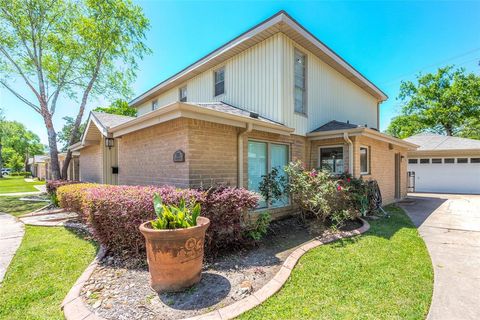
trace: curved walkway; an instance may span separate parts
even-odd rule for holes
[[[2,282],[5,275],[7,269],[17,250],[20,245],[25,232],[23,224],[19,221],[13,216],[5,213],[0,213],[0,283]]]
[[[449,320],[456,319],[469,320],[480,319],[480,195],[415,194],[411,194],[406,201],[402,201],[401,205],[417,227],[428,248],[434,267],[434,293],[428,319],[437,320]]]

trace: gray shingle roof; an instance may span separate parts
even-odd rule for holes
[[[436,134],[426,133],[418,134],[404,139],[405,141],[419,145],[418,151],[425,150],[457,150],[464,149],[468,150],[475,149],[480,149],[480,140],[440,135]]]
[[[312,131],[313,132],[320,132],[329,131],[340,130],[344,130],[362,127],[362,126],[354,124],[347,123],[334,120],[327,123]]]
[[[283,124],[259,115],[255,113],[248,110],[237,107],[224,102],[188,102],[188,104],[197,106],[208,109],[222,112],[227,113],[234,115],[246,117],[255,119],[263,121],[272,124],[283,125]]]
[[[106,128],[114,127],[130,120],[135,119],[135,117],[134,117],[112,114],[105,113],[92,111],[93,116],[100,122],[100,124]]]

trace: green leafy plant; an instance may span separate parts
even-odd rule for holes
[[[267,212],[262,212],[258,217],[250,226],[249,229],[246,233],[247,237],[248,237],[256,241],[258,241],[264,237],[267,234],[269,225],[271,221],[271,215]]]
[[[153,220],[151,223],[152,228],[161,230],[166,229],[188,228],[191,227],[196,226],[197,217],[200,215],[201,209],[200,203],[191,202],[187,204],[184,198],[180,199],[179,205],[165,205],[158,193],[155,193],[153,202],[154,204],[154,209],[157,219]]]
[[[270,172],[262,176],[262,180],[259,185],[259,191],[263,198],[267,203],[271,205],[273,201],[281,199],[284,195],[287,181],[285,176],[281,175],[277,167],[274,167]]]

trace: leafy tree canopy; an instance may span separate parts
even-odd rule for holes
[[[75,139],[72,139],[72,134],[75,123],[75,119],[73,117],[67,116],[62,119],[66,121],[60,132],[58,132],[58,141],[62,144],[61,151],[63,152],[67,151],[68,146],[69,146],[71,141],[73,141],[72,145],[73,144],[79,142],[82,135],[85,129],[86,125],[86,123],[82,123],[79,128],[78,132],[79,132]]]
[[[16,121],[0,121],[0,142],[2,146],[2,157],[7,166],[9,165],[9,161],[14,158],[16,164],[21,158],[21,163],[25,164],[27,162],[28,158],[36,154],[43,154],[45,151],[44,145],[40,143],[40,138],[34,133],[26,128],[23,124]]]
[[[72,113],[76,117],[71,136],[73,140],[78,139],[78,132],[86,105],[92,96],[113,97],[127,97],[130,93],[130,84],[138,67],[137,61],[150,51],[144,44],[145,32],[149,27],[149,23],[140,6],[133,4],[131,0],[0,0],[0,84],[8,90],[21,101],[42,116],[48,136],[51,162],[51,172],[55,180],[61,177],[58,160],[57,135],[53,121],[58,99],[62,97],[74,101]],[[65,160],[64,175],[66,174],[71,155],[69,151]]]
[[[440,69],[436,72],[417,76],[416,82],[406,81],[402,82],[398,99],[402,101],[402,107],[401,114],[392,120],[386,132],[399,138],[403,138],[423,132],[432,132],[440,134],[461,136],[473,138],[477,137],[480,130],[480,125],[478,120],[480,116],[480,77],[472,73],[467,74],[463,68],[455,69],[452,65]],[[476,125],[476,129],[471,127]]]
[[[127,101],[122,100],[120,99],[116,99],[110,106],[106,107],[98,107],[93,110],[94,111],[102,112],[112,114],[123,115],[125,116],[136,117],[137,113],[137,112],[136,108],[130,107]]]

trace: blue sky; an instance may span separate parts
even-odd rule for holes
[[[154,53],[141,61],[137,79],[133,84],[135,95],[140,94],[249,28],[283,9],[374,83],[387,93],[389,100],[381,105],[381,129],[385,130],[391,118],[399,111],[398,90],[401,80],[413,80],[418,72],[428,72],[447,64],[455,64],[480,75],[480,2],[442,1],[401,2],[389,1],[353,1],[348,2],[338,1],[210,1],[138,1],[134,1],[142,6],[151,23],[151,29],[147,35],[147,44]],[[0,106],[4,109],[7,119],[21,121],[41,137],[43,143],[47,143],[46,133],[41,117],[2,88],[0,92]],[[61,118],[66,115],[73,115],[76,103],[63,99],[54,120],[58,131],[63,124]],[[90,101],[90,109],[106,101]]]

